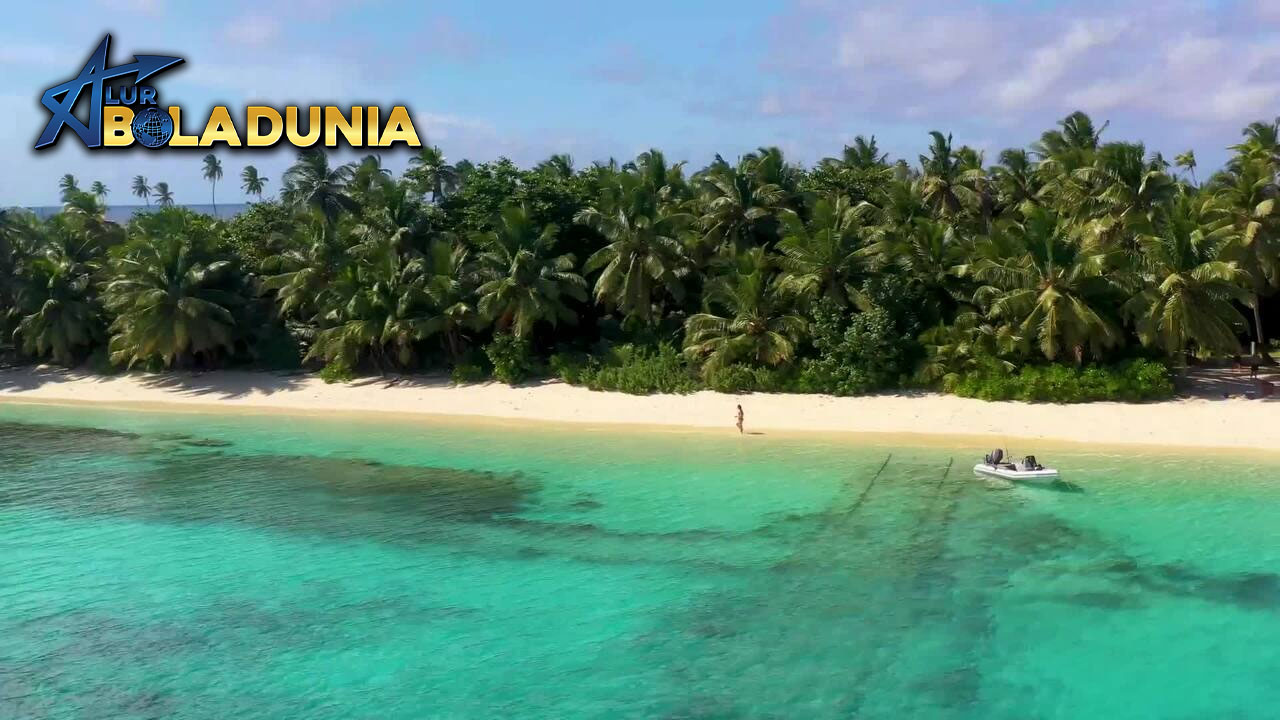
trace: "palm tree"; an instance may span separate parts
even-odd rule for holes
[[[237,324],[233,311],[244,302],[240,296],[228,290],[233,269],[228,260],[208,260],[191,237],[178,233],[148,234],[135,241],[113,264],[111,279],[105,286],[103,293],[105,304],[117,316],[111,327],[110,356],[113,362],[128,365],[156,360],[169,367],[198,357],[208,361],[234,350]]]
[[[1143,144],[1115,142],[1103,145],[1094,152],[1092,163],[1055,178],[1055,207],[1074,222],[1075,235],[1090,246],[1122,249],[1131,254],[1138,252],[1132,240],[1139,235],[1150,232],[1155,212],[1170,202],[1177,191],[1177,183],[1166,171],[1166,165],[1158,155],[1148,159]]]
[[[796,345],[807,330],[807,324],[800,316],[787,312],[779,294],[773,290],[767,259],[763,248],[753,248],[742,253],[737,259],[738,271],[716,279],[706,291],[706,311],[690,317],[686,322],[685,354],[691,358],[701,360],[703,375],[709,377],[719,369],[738,362],[777,366],[794,359]],[[714,312],[715,308],[723,308],[721,315]]]
[[[216,196],[216,184],[223,176],[223,171],[221,163],[214,154],[210,153],[203,158],[203,169],[202,174],[203,178],[211,182],[211,199],[214,217],[217,217]]]
[[[362,202],[392,184],[391,171],[382,165],[381,157],[376,154],[370,154],[365,156],[358,162],[349,163],[350,177],[346,187],[357,197],[362,198]]]
[[[930,134],[932,139],[929,156],[921,155],[920,160],[923,175],[921,193],[925,201],[942,217],[955,217],[967,207],[977,206],[979,199],[974,187],[975,183],[984,177],[981,167],[972,167],[952,149],[952,137],[933,130]]]
[[[848,307],[856,296],[854,277],[868,270],[868,263],[859,252],[864,222],[876,209],[867,203],[852,205],[847,197],[841,196],[834,199],[824,198],[815,202],[808,224],[795,215],[784,216],[784,235],[777,247],[782,256],[779,260],[783,273],[778,283],[781,290],[810,301],[825,297],[841,307]]]
[[[1188,171],[1191,176],[1192,185],[1197,185],[1195,174],[1195,170],[1197,166],[1196,156],[1193,150],[1189,150],[1180,154],[1175,157],[1175,165]]]
[[[472,243],[482,249],[478,259],[483,276],[488,279],[476,290],[479,297],[477,308],[481,316],[494,323],[499,332],[510,332],[517,338],[529,337],[536,323],[544,321],[556,327],[560,322],[575,323],[578,315],[565,304],[566,298],[583,302],[587,300],[586,283],[574,270],[573,255],[550,256],[550,252],[555,243],[557,228],[553,224],[538,228],[526,207],[507,206],[501,212],[492,232],[472,234]]]
[[[1154,234],[1141,237],[1143,289],[1125,304],[1125,310],[1134,316],[1139,337],[1144,344],[1163,347],[1185,369],[1188,344],[1194,343],[1204,350],[1237,354],[1240,348],[1235,329],[1247,323],[1231,302],[1248,303],[1249,295],[1245,288],[1250,278],[1234,264],[1222,259],[1233,243],[1235,230],[1231,225],[1215,224],[1211,218],[1216,212],[1212,198],[1196,197],[1183,192],[1157,223]]]
[[[1071,351],[1077,364],[1083,362],[1086,350],[1096,358],[1122,341],[1120,329],[1103,311],[1102,296],[1110,294],[1117,284],[1109,256],[1102,250],[1086,250],[1069,238],[1070,225],[1051,211],[1038,207],[1030,210],[1023,220],[1008,223],[977,248],[980,258],[972,268],[973,277],[985,284],[975,294],[975,304],[987,308],[990,319],[1009,324],[1013,334],[1034,341],[1045,358],[1055,360],[1065,351]]]
[[[464,331],[478,327],[479,315],[474,305],[474,286],[469,249],[451,236],[443,236],[433,240],[428,246],[424,256],[426,280],[425,289],[439,322],[450,357],[456,364],[463,355]]]
[[[752,154],[743,158],[735,168],[718,157],[709,168],[694,178],[702,196],[702,212],[699,222],[703,230],[704,249],[713,250],[724,247],[745,249],[759,242],[759,236],[767,235],[778,215],[787,211],[788,194],[780,185],[767,181],[769,172],[761,172],[759,159]]]
[[[1271,159],[1265,157],[1242,155],[1233,159],[1228,168],[1216,181],[1216,205],[1235,230],[1235,241],[1227,252],[1249,276],[1252,295],[1250,304],[1254,318],[1254,335],[1261,353],[1266,354],[1267,342],[1261,314],[1261,299],[1270,289],[1280,285],[1280,230],[1277,226],[1277,197],[1280,193]]]
[[[159,182],[154,186],[153,191],[158,198],[157,203],[158,207],[166,208],[173,207],[175,202],[173,193],[166,182]]]
[[[320,358],[355,368],[367,354],[380,369],[393,365],[406,369],[412,367],[417,343],[444,330],[444,320],[432,307],[422,260],[401,252],[399,232],[389,235],[376,228],[364,227],[361,231],[361,242],[349,250],[354,260],[339,271],[332,288],[333,303],[323,319],[328,326],[320,330],[307,358]]]
[[[351,178],[351,168],[345,165],[330,169],[327,155],[320,148],[309,148],[299,151],[296,163],[288,169],[284,176],[284,188],[280,196],[285,204],[299,208],[308,208],[322,218],[330,225],[335,225],[341,212],[353,212],[359,206],[347,193],[346,185]]]
[[[880,269],[895,267],[901,270],[902,282],[918,285],[946,313],[967,300],[964,260],[972,249],[972,244],[959,236],[955,225],[925,217],[915,217],[906,226],[887,229],[881,227],[876,230],[877,241],[860,252],[876,260]]]
[[[94,181],[91,185],[90,191],[105,207],[105,200],[109,192],[108,188],[100,181]]]
[[[824,158],[820,163],[827,165],[853,169],[865,170],[881,168],[888,168],[888,154],[880,152],[875,136],[871,136],[869,140],[861,135],[855,136],[853,146],[845,145],[841,158]]]
[[[562,178],[567,178],[572,177],[574,173],[572,157],[567,154],[554,154],[547,159],[537,164],[534,169],[539,172],[548,174]]]
[[[59,182],[59,186],[61,194],[61,200],[64,202],[68,201],[71,197],[80,192],[78,181],[74,175],[68,173],[63,175]]]
[[[136,175],[133,180],[131,188],[132,194],[144,200],[149,208],[150,202],[151,189],[145,177],[141,175]]]
[[[1008,325],[988,323],[978,312],[968,311],[957,314],[951,325],[940,324],[924,332],[919,339],[926,352],[916,371],[916,380],[928,384],[939,383],[944,390],[952,391],[955,385],[965,374],[980,370],[987,364],[993,364],[1011,375],[1018,366],[1007,358],[1014,357],[1021,340]]]
[[[457,188],[461,180],[461,175],[458,169],[448,163],[440,149],[435,146],[428,146],[421,149],[409,162],[410,169],[406,173],[406,177],[416,182],[421,192],[430,192],[432,202],[437,202]]]
[[[1059,122],[1059,129],[1047,131],[1042,134],[1040,141],[1032,145],[1032,150],[1057,173],[1070,172],[1091,163],[1095,152],[1101,144],[1101,135],[1110,124],[1105,122],[1102,128],[1096,128],[1090,116],[1078,110]]]
[[[22,261],[22,278],[16,289],[13,311],[19,322],[13,334],[25,354],[34,357],[50,357],[56,364],[71,365],[103,337],[102,313],[93,290],[94,275],[106,249],[89,229],[62,215],[30,228],[34,233],[30,238],[33,242]]]
[[[1042,182],[1036,164],[1027,151],[1020,149],[1009,149],[1001,152],[998,165],[992,168],[991,174],[999,203],[1006,207],[1017,207],[1025,203],[1037,204]]]
[[[1243,135],[1246,141],[1231,148],[1237,152],[1237,157],[1261,159],[1274,164],[1280,163],[1280,117],[1272,122],[1253,122],[1243,130]]]
[[[684,289],[681,280],[687,266],[680,235],[693,221],[693,217],[661,202],[659,189],[655,192],[643,171],[617,174],[613,188],[603,195],[612,200],[603,210],[591,206],[578,213],[574,221],[592,228],[602,235],[608,244],[589,257],[583,268],[584,274],[602,270],[595,284],[596,301],[601,304],[612,303],[629,317],[635,317],[646,324],[652,324],[656,289],[662,287],[678,302],[684,299]],[[646,167],[656,167],[661,163],[651,162]]]
[[[638,177],[637,194],[631,197],[632,202],[644,201],[652,208],[662,208],[671,212],[683,211],[675,207],[687,199],[688,185],[684,176],[684,162],[670,164],[662,152],[656,149],[650,149],[639,154],[633,162],[625,163],[620,172]],[[592,170],[600,179],[600,192],[603,197],[612,199],[606,201],[602,199],[600,203],[620,201],[616,193],[625,186],[619,184],[619,168],[594,166]]]
[[[256,167],[252,165],[248,165],[241,172],[242,188],[246,194],[255,196],[260,200],[264,192],[266,184],[270,179],[260,175]]]
[[[275,292],[280,314],[285,317],[313,324],[323,309],[337,304],[330,295],[335,277],[349,261],[344,248],[339,245],[330,226],[319,225],[309,244],[304,247],[288,247],[278,254],[265,258],[261,264],[263,291]]]

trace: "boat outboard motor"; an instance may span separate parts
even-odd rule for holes
[[[1003,457],[1003,449],[997,449],[993,451],[990,457],[991,461],[990,465],[997,466],[1002,461]]]

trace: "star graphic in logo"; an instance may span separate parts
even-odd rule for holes
[[[46,90],[40,101],[52,116],[36,143],[37,149],[53,144],[64,126],[71,128],[90,149],[102,145],[102,107],[104,82],[136,73],[135,83],[182,62],[182,58],[157,55],[135,55],[135,62],[113,67],[108,66],[108,53],[111,37],[107,34],[76,77]],[[87,125],[74,115],[73,110],[85,88],[91,88],[89,120]]]

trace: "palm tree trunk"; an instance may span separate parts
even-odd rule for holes
[[[1270,356],[1267,350],[1267,343],[1262,323],[1260,308],[1261,300],[1260,294],[1255,291],[1254,295],[1253,310],[1255,329],[1255,336],[1258,346],[1258,352],[1261,357],[1269,361],[1271,360]]]
[[[445,334],[447,343],[451,358],[455,365],[460,357],[461,353],[456,330],[452,328],[447,328]]]
[[[214,217],[217,217],[216,194],[216,182],[211,182],[211,197],[213,212]]]

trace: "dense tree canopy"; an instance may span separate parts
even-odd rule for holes
[[[350,372],[452,369],[470,377],[483,372],[492,358],[563,368],[570,357],[672,363],[715,387],[749,376],[748,386],[850,392],[904,385],[955,385],[975,373],[1045,367],[1109,366],[1143,357],[1180,367],[1210,355],[1239,355],[1251,339],[1267,352],[1268,301],[1280,287],[1280,125],[1251,124],[1226,167],[1197,184],[1195,154],[1181,153],[1173,166],[1138,143],[1106,140],[1106,126],[1075,112],[1028,149],[1005,149],[988,166],[983,155],[936,131],[915,164],[891,158],[866,136],[809,169],[769,147],[689,173],[654,149],[632,160],[579,167],[561,154],[526,170],[506,161],[452,164],[436,147],[422,150],[402,177],[394,177],[376,156],[337,166],[319,149],[304,150],[282,178],[280,200],[259,201],[229,222],[178,209],[167,185],[135,177],[130,192],[160,206],[120,226],[104,219],[105,186],[62,177],[63,212],[45,221],[13,210],[0,219],[0,328],[8,353],[72,365],[100,352],[107,363],[161,367],[255,362],[285,344],[296,358]],[[261,198],[267,182],[251,165],[240,173],[244,190]],[[222,163],[210,154],[200,168],[213,187],[222,176]]]

